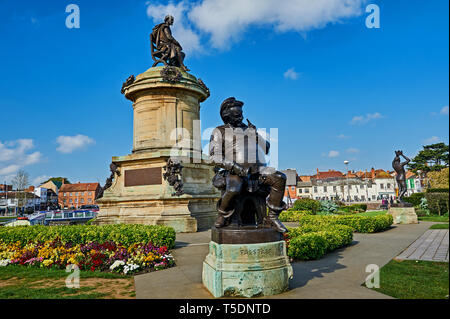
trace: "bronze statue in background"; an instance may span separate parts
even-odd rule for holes
[[[284,233],[288,230],[278,219],[279,214],[285,209],[286,205],[282,200],[285,193],[286,175],[266,165],[264,156],[269,153],[270,144],[257,131],[255,126],[249,120],[247,125],[242,122],[243,118],[242,107],[244,103],[231,97],[221,103],[220,114],[224,124],[214,129],[210,139],[210,157],[214,165],[216,174],[213,180],[213,185],[222,191],[222,195],[218,203],[218,217],[215,223],[216,228],[226,227],[231,224],[260,226],[269,225],[280,233]],[[267,215],[267,206],[269,211]]]
[[[406,172],[404,166],[408,164],[411,160],[409,158],[405,156],[401,150],[397,150],[399,151],[395,151],[395,155],[396,155],[392,163],[392,166],[396,173],[396,180],[399,188],[398,193],[398,201],[401,206],[412,206],[412,205],[403,201],[403,198],[407,191],[406,176]],[[406,160],[402,163],[401,160],[400,156],[401,156]],[[398,206],[394,204],[393,204],[393,206]]]
[[[170,14],[165,17],[164,23],[159,24],[154,27],[150,36],[151,48],[151,55],[154,62],[153,67],[157,65],[158,63],[162,63],[166,66],[172,66],[179,67],[185,71],[190,71],[184,64],[185,55],[182,51],[182,47],[178,41],[173,37],[171,31],[170,26],[173,25],[174,19]]]
[[[105,190],[106,190],[112,186],[112,183],[115,175],[120,176],[120,170],[119,170],[117,165],[113,162],[110,165],[110,176],[106,179],[105,184],[103,187],[101,187],[98,193],[95,198],[96,199],[102,198]]]

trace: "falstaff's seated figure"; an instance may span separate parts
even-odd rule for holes
[[[284,234],[287,230],[277,218],[286,205],[282,200],[284,195],[286,180],[285,174],[267,166],[265,162],[265,156],[269,151],[270,144],[256,131],[256,127],[248,121],[248,126],[242,122],[243,118],[242,107],[244,103],[231,97],[221,103],[220,114],[225,124],[214,129],[210,141],[210,157],[215,166],[221,169],[216,175],[213,181],[214,186],[222,189],[222,196],[218,204],[218,217],[215,223],[216,228],[227,226],[231,217],[235,211],[237,204],[235,200],[238,195],[245,191],[251,193],[260,188],[265,188],[269,190],[266,202],[269,212],[266,221],[270,222],[271,226],[279,232]]]
[[[174,18],[169,15],[165,17],[164,23],[159,24],[154,27],[150,36],[151,48],[152,59],[156,62],[152,65],[155,66],[159,63],[163,63],[165,65],[180,67],[185,71],[190,71],[184,64],[185,54],[182,52],[182,48],[180,44],[172,35],[170,27],[172,24],[173,26]]]

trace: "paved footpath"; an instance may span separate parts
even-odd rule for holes
[[[437,229],[435,230],[428,230],[405,250],[398,256],[395,258],[401,260],[423,260],[430,261],[449,262],[449,229]]]
[[[350,246],[339,249],[315,261],[302,261],[293,263],[294,277],[290,282],[290,291],[277,295],[264,298],[302,299],[335,298],[343,298],[354,299],[358,298],[381,299],[390,297],[361,286],[367,276],[366,265],[375,264],[381,267],[397,256],[418,238],[422,236],[434,222],[420,222],[419,224],[405,225],[397,225],[386,231],[372,234],[361,234],[355,233],[353,242]],[[185,299],[205,299],[214,297],[202,286],[202,263],[208,252],[208,244],[210,240],[210,231],[205,231],[189,234],[177,234],[176,246],[173,252],[177,266],[166,270],[135,276],[136,297],[140,299],[144,298],[155,299],[170,299],[174,298]],[[288,226],[295,226],[295,224],[284,223]]]

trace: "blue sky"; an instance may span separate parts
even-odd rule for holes
[[[174,1],[86,1],[20,1],[2,0],[0,4],[0,88],[0,182],[9,181],[19,169],[25,169],[35,183],[48,176],[66,176],[73,182],[104,182],[112,156],[130,154],[132,146],[132,104],[119,93],[122,83],[131,74],[137,75],[152,66],[148,37],[152,28],[166,12],[175,15],[174,34],[187,52],[186,64],[194,75],[201,78],[211,90],[211,97],[201,104],[202,129],[221,124],[218,110],[222,100],[232,95],[245,102],[244,115],[260,128],[278,128],[278,169],[296,168],[300,174],[313,174],[317,168],[345,170],[344,160],[351,160],[350,169],[390,168],[394,150],[403,149],[405,154],[413,156],[427,143],[441,141],[448,143],[449,67],[448,1],[369,1],[351,0],[352,8],[342,6],[343,1],[333,0],[318,1],[326,10],[315,9],[305,0],[280,1],[264,0],[265,6],[255,6],[255,0],[229,1],[226,10],[215,16],[222,0]],[[380,7],[380,29],[367,29],[365,7],[372,2]],[[72,2],[80,7],[80,29],[67,29],[65,8]]]

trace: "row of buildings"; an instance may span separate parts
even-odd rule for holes
[[[15,214],[19,208],[29,211],[56,209],[66,208],[69,209],[77,209],[83,206],[96,204],[95,200],[100,189],[100,183],[78,183],[72,184],[64,183],[64,181],[51,180],[37,187],[31,186],[25,190],[17,191],[13,191],[12,186],[4,184],[0,186],[0,214],[4,215],[10,213]]]
[[[337,200],[349,202],[363,202],[378,201],[384,199],[395,199],[398,195],[398,186],[395,177],[395,172],[372,168],[370,171],[349,171],[345,173],[333,170],[323,171],[317,170],[315,175],[298,175],[296,169],[288,169],[283,171],[287,177],[285,196],[293,200],[300,198],[309,198],[319,200]],[[424,184],[422,179],[411,171],[408,171],[406,176],[407,182],[407,195],[424,190]]]

